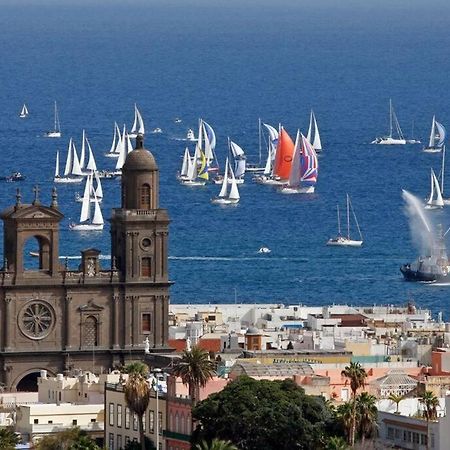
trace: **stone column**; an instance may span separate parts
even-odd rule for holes
[[[133,296],[132,299],[132,305],[133,310],[132,312],[133,316],[132,318],[133,342],[133,346],[137,346],[140,345],[139,338],[139,305],[139,296]]]
[[[120,303],[120,299],[119,295],[115,294],[112,299],[113,307],[114,320],[113,325],[113,334],[112,345],[113,349],[118,349],[120,348],[119,339],[119,333]]]
[[[5,316],[4,323],[5,327],[4,344],[4,351],[12,351],[11,345],[12,339],[13,338],[12,333],[12,324],[15,323],[12,316],[12,297],[7,296],[4,298],[5,304]]]
[[[132,296],[125,296],[123,325],[124,323],[124,343],[126,348],[130,348],[132,343],[131,344],[132,322]]]
[[[154,311],[155,320],[154,339],[154,343],[155,347],[160,347],[161,345],[161,339],[162,317],[162,306],[163,296],[159,295],[155,296]]]
[[[72,350],[72,330],[73,322],[72,301],[72,297],[66,293],[65,300],[65,350]]]

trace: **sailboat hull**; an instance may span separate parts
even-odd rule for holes
[[[442,147],[424,147],[423,150],[423,152],[430,153],[437,153],[442,152]]]
[[[83,178],[78,178],[60,177],[55,177],[53,181],[55,183],[70,183],[72,184],[77,183],[81,183],[83,180]]]
[[[105,157],[113,158],[117,158],[119,157],[119,153],[111,152],[109,152],[104,154]]]
[[[385,145],[404,145],[407,143],[405,139],[396,139],[388,137],[380,137],[382,138],[377,138],[373,141],[371,142],[372,144]]]
[[[70,224],[69,226],[70,230],[77,231],[99,231],[103,230],[104,226],[104,224]]]
[[[51,132],[47,132],[45,136],[48,138],[60,138],[61,136],[61,132],[55,131],[49,131]]]
[[[239,199],[221,198],[218,197],[211,200],[211,202],[212,204],[227,205],[237,204],[239,201]]]
[[[206,181],[198,180],[192,180],[186,179],[188,180],[181,180],[181,184],[185,186],[193,187],[200,186],[204,186],[206,183]]]
[[[298,187],[294,187],[284,186],[279,191],[280,193],[285,194],[311,194],[315,192],[315,186]]]
[[[264,176],[257,176],[253,178],[253,181],[258,184],[271,185],[280,186],[286,184],[286,181],[269,177],[262,175]]]
[[[360,240],[354,240],[344,237],[340,236],[340,237],[329,239],[327,243],[327,246],[335,246],[354,247],[361,247],[364,241]]]
[[[426,204],[424,207],[424,209],[429,210],[439,210],[443,208],[443,205]],[[449,203],[446,204],[450,204],[450,201]],[[448,200],[447,201],[448,203]],[[445,205],[445,202],[444,203]]]

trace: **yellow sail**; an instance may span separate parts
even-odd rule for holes
[[[201,162],[197,177],[207,181],[209,180],[209,174],[207,168],[207,162],[206,157],[203,151],[200,150],[200,158]]]

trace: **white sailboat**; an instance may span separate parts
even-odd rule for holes
[[[188,129],[186,136],[186,140],[191,142],[195,142],[198,140],[195,137],[194,131],[192,129]]]
[[[97,198],[98,202],[101,203],[103,198],[103,191],[98,171],[97,172],[96,170],[92,172],[92,184],[90,200],[91,202],[95,202],[95,198]],[[84,197],[79,195],[81,194],[77,193],[75,195],[75,201],[78,202],[82,202]],[[86,176],[86,183],[89,176],[89,174],[87,178]],[[94,187],[94,182],[95,180],[96,187]]]
[[[83,173],[81,169],[74,142],[71,137],[69,141],[65,167],[64,172],[62,177],[60,174],[59,167],[60,159],[58,150],[56,157],[56,161],[54,179],[54,183],[79,183],[83,181]]]
[[[116,151],[118,148],[119,154],[118,159],[116,163],[114,175],[120,175],[128,153],[129,153],[133,150],[130,138],[126,131],[126,127],[124,123],[122,135],[119,140],[118,147],[117,145]]]
[[[297,133],[289,178],[287,184],[280,188],[279,192],[286,194],[310,194],[314,193],[318,175],[318,168],[319,170],[317,155],[311,143],[298,131]]]
[[[347,236],[342,236],[341,231],[340,216],[339,205],[337,205],[338,236],[337,237],[329,239],[327,243],[328,246],[341,246],[360,247],[363,243],[363,239],[361,231],[355,214],[351,203],[349,195],[346,195],[347,201]],[[358,240],[351,239],[350,234],[350,210],[351,210],[359,235],[360,239]]]
[[[407,143],[402,131],[396,115],[393,107],[391,99],[389,101],[389,116],[390,118],[389,133],[387,136],[377,137],[374,141],[370,142],[373,144],[388,145],[403,145]],[[394,135],[394,128],[395,130],[395,138]]]
[[[265,168],[262,164],[263,163],[262,156],[262,143],[263,137],[262,126],[262,122],[260,118],[258,120],[258,136],[259,160],[257,164],[247,163],[246,166],[246,172],[260,173],[264,172]]]
[[[437,178],[433,169],[431,169],[431,190],[430,195],[425,205],[425,209],[432,210],[441,209],[444,207],[444,203],[442,195],[440,186]]]
[[[256,183],[261,184],[283,184],[276,181],[273,175],[274,163],[278,145],[279,133],[277,129],[270,125],[265,123],[261,124],[267,129],[269,135],[268,139],[267,152],[267,157],[265,166],[262,175],[256,175],[253,179]]]
[[[181,170],[178,175],[178,179],[180,180],[187,179],[190,168],[193,163],[192,159],[190,155],[188,147],[186,147],[183,158],[182,166]]]
[[[225,171],[224,175],[221,189],[218,197],[212,199],[211,202],[214,204],[226,205],[231,204],[235,204],[239,202],[240,198],[239,192],[233,170],[229,164],[228,157],[225,164]],[[231,181],[229,193],[228,190],[229,185],[228,180],[228,173],[230,173]]]
[[[428,146],[423,148],[424,152],[432,153],[441,152],[443,147],[446,135],[446,131],[444,126],[435,119],[435,116],[433,116],[432,123],[431,131]]]
[[[189,187],[204,186],[209,179],[209,175],[207,169],[207,165],[206,158],[204,154],[197,144],[194,155],[188,167],[187,173],[185,177],[180,179],[181,184]]]
[[[310,121],[307,135],[306,139],[311,143],[316,153],[318,153],[322,151],[322,145],[319,131],[316,118],[314,113],[312,109],[311,111],[310,116]],[[313,129],[314,126],[314,131]]]
[[[20,118],[27,118],[29,114],[29,112],[27,108],[26,104],[23,104],[23,106],[19,115]]]
[[[136,138],[138,134],[142,134],[143,136],[145,133],[145,128],[141,113],[140,112],[135,103],[134,108],[134,121],[131,130],[129,134],[130,138]]]
[[[108,157],[116,158],[119,156],[119,152],[117,150],[118,145],[119,147],[119,142],[121,138],[121,135],[120,130],[117,124],[117,122],[114,122],[113,138],[111,146],[109,152],[105,153],[105,156]]]
[[[56,100],[54,103],[54,126],[53,130],[49,131],[46,133],[46,137],[51,138],[60,138],[61,134],[59,118]]]
[[[82,203],[80,218],[80,223],[76,224],[72,222],[69,226],[70,230],[81,231],[95,231],[102,230],[104,226],[104,221],[98,199],[93,188],[93,173],[92,173],[86,177],[86,183]],[[92,195],[94,199],[94,213],[92,217],[91,199]]]

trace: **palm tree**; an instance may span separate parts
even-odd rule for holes
[[[403,396],[394,394],[393,393],[389,395],[388,399],[390,400],[396,404],[396,410],[395,414],[400,414],[399,409],[399,402],[403,400]]]
[[[362,368],[359,362],[351,362],[349,366],[346,366],[344,370],[341,372],[341,376],[348,378],[350,381],[350,386],[352,393],[353,403],[352,422],[352,426],[350,434],[350,445],[354,446],[356,430],[356,393],[359,388],[363,388],[365,385],[365,379],[367,378],[367,374],[364,368]]]
[[[427,450],[429,449],[429,424],[430,420],[437,420],[437,408],[439,405],[439,400],[432,391],[425,391],[419,398],[419,402],[423,405],[424,409],[424,415],[427,421]]]
[[[214,438],[210,443],[204,440],[200,443],[195,446],[193,450],[238,450],[238,449],[235,445],[230,442],[232,441],[226,441]]]
[[[13,429],[8,427],[9,428],[1,428],[0,431],[0,448],[4,450],[13,450],[17,447],[15,446],[20,443],[20,438],[15,433]]]
[[[194,405],[199,399],[199,393],[200,387],[204,387],[210,379],[214,378],[216,365],[215,362],[209,359],[209,353],[197,346],[193,346],[190,351],[184,350],[179,361],[175,363],[173,370],[173,375],[180,377],[183,383],[184,384],[189,386],[189,393]]]
[[[336,414],[338,418],[342,424],[347,438],[347,442],[350,442],[350,438],[352,426],[353,410],[352,403],[348,402],[337,405]]]
[[[362,448],[365,448],[365,438],[372,436],[376,427],[377,419],[377,415],[378,411],[376,405],[376,398],[366,392],[362,392],[356,399],[357,409],[359,421],[359,429],[362,441]]]
[[[348,450],[349,447],[343,438],[339,436],[333,436],[328,439],[327,443],[326,450]]]
[[[132,363],[125,367],[125,372],[129,374],[129,377],[124,387],[125,400],[130,410],[137,415],[138,419],[139,432],[140,436],[141,449],[145,450],[145,442],[143,422],[143,418],[149,404],[150,398],[150,386],[147,379],[148,373],[148,367],[143,363]]]

